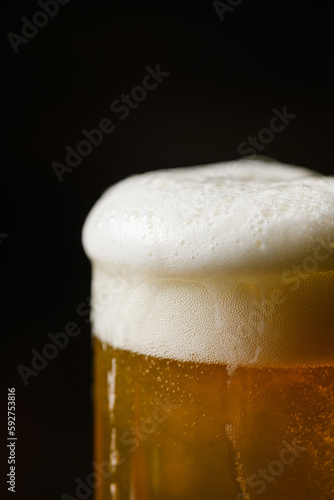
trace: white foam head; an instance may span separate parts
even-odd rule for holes
[[[93,264],[93,307],[92,316],[95,335],[116,347],[144,354],[184,360],[226,363],[231,365],[282,366],[330,364],[334,362],[334,303],[334,178],[324,177],[306,169],[266,160],[243,160],[203,166],[156,171],[128,178],[107,190],[94,206],[86,220],[83,232],[84,247]]]

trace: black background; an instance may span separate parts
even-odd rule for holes
[[[20,44],[16,55],[6,35],[11,32],[21,35],[23,15],[31,20],[40,7],[36,1],[6,2],[6,13],[3,17],[3,39],[2,80],[5,84],[2,96],[4,131],[1,195],[2,208],[0,250],[2,298],[2,365],[5,376],[2,380],[1,445],[6,460],[6,387],[15,387],[17,398],[17,492],[15,496],[2,486],[1,498],[60,499],[63,492],[75,496],[76,478],[86,479],[91,470],[92,457],[91,372],[90,330],[87,311],[80,316],[76,309],[90,295],[90,265],[81,247],[81,228],[91,206],[109,185],[131,174],[152,169],[204,163],[238,158],[238,145],[270,123],[274,108],[298,115],[261,153],[283,161],[306,166],[327,174],[334,174],[332,155],[333,133],[333,44],[331,2],[290,2],[243,0],[220,19],[211,1],[185,2],[80,2],[73,0],[59,7],[59,12],[25,44]],[[96,128],[100,119],[111,118],[116,128],[70,173],[65,173],[60,183],[51,165],[54,160],[64,164],[67,144],[75,148],[83,138],[81,130]],[[40,352],[48,341],[47,333],[63,331],[67,321],[76,321],[81,330],[45,369],[29,377],[26,387],[16,368],[20,363],[30,367],[32,348]],[[109,109],[111,102],[141,83],[148,64],[154,69],[158,63],[169,76],[123,120]],[[5,462],[1,468],[2,480],[9,470]]]

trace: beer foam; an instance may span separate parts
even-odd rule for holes
[[[83,229],[83,245],[93,264],[93,299],[92,318],[95,335],[118,348],[149,355],[183,360],[257,366],[325,365],[334,363],[334,178],[322,176],[304,168],[286,165],[266,159],[244,159],[209,165],[155,171],[127,178],[106,191],[90,212]]]

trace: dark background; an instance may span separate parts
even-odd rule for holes
[[[245,0],[225,13],[222,22],[211,1],[167,2],[81,2],[74,0],[59,6],[59,12],[25,44],[19,44],[17,55],[6,36],[10,31],[21,36],[24,15],[30,20],[41,8],[36,1],[6,2],[6,12],[3,18],[3,39],[2,80],[6,88],[2,93],[3,145],[4,158],[1,171],[1,200],[3,204],[0,232],[1,283],[4,294],[2,301],[2,335],[4,376],[2,380],[1,445],[6,459],[6,387],[15,387],[17,400],[16,495],[9,496],[5,485],[0,498],[60,499],[63,492],[75,497],[76,478],[86,479],[91,470],[92,457],[91,372],[90,330],[87,306],[77,308],[90,295],[90,265],[81,247],[81,229],[88,211],[105,188],[128,175],[148,170],[239,158],[238,145],[270,123],[274,108],[298,115],[261,153],[283,161],[306,166],[327,174],[334,174],[333,155],[333,32],[330,2],[289,2]],[[100,119],[111,118],[116,128],[70,173],[65,173],[60,183],[51,165],[54,160],[65,164],[66,146],[75,147],[83,138],[81,130],[96,128]],[[16,369],[20,363],[31,368],[32,348],[40,352],[49,340],[47,334],[63,331],[67,321],[75,321],[82,330],[42,371],[29,377],[27,387]],[[170,75],[123,120],[109,109],[111,102],[141,84],[148,64],[154,69],[157,64]],[[1,474],[5,476],[8,466],[4,461]]]

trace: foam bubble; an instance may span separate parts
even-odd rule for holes
[[[93,264],[93,321],[95,335],[116,347],[144,354],[177,359],[231,364],[283,366],[330,364],[334,362],[334,303],[334,178],[323,177],[309,170],[265,160],[243,160],[196,167],[156,171],[128,178],[107,190],[90,212],[83,230],[84,247]]]

